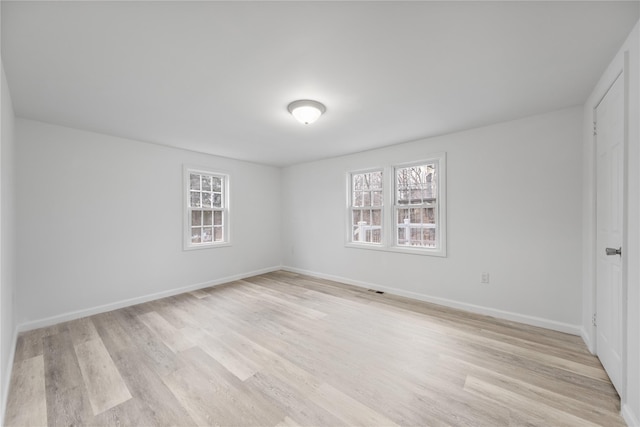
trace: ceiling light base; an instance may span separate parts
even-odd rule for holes
[[[301,124],[310,124],[316,121],[322,114],[326,112],[326,107],[320,102],[312,100],[298,100],[291,102],[288,106],[288,110]]]

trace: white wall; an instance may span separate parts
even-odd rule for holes
[[[0,149],[0,225],[0,304],[0,423],[3,418],[7,395],[15,344],[15,332],[16,326],[14,304],[16,283],[15,224],[14,159],[14,114],[10,95],[3,67],[0,61],[1,75],[1,81],[0,96],[1,100],[0,123],[1,136]]]
[[[412,142],[367,152],[284,168],[282,175],[283,201],[283,265],[293,270],[334,278],[361,285],[578,334],[581,320],[581,233],[582,109],[578,107],[449,135]],[[447,155],[448,258],[442,258],[349,248],[345,247],[346,171],[417,160],[443,150]],[[481,272],[490,272],[491,284],[480,285]]]
[[[619,73],[624,72],[627,85],[626,89],[628,104],[628,126],[626,166],[626,191],[627,205],[624,212],[625,218],[626,232],[623,238],[623,259],[626,271],[627,299],[625,326],[626,332],[626,353],[622,360],[626,362],[626,379],[622,392],[622,413],[629,425],[640,426],[640,262],[640,182],[640,23],[638,23],[611,63],[594,89],[584,106],[584,208],[583,234],[584,238],[583,265],[583,336],[591,351],[597,351],[595,344],[595,330],[591,322],[591,315],[597,311],[595,300],[595,169],[594,149],[595,145],[592,131],[593,111]]]
[[[118,306],[132,299],[172,292],[179,288],[220,281],[280,267],[280,210],[279,169],[26,120],[18,119],[16,123],[17,150],[18,264],[18,318],[22,330]],[[183,251],[183,167],[184,163],[202,166],[230,174],[232,247]]]

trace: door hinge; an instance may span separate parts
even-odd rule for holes
[[[597,315],[595,312],[592,316],[592,325],[595,327],[597,327]]]
[[[594,120],[593,125],[593,136],[597,136],[597,124]]]

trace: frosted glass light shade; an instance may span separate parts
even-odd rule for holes
[[[322,104],[316,101],[310,100],[299,100],[289,103],[288,110],[301,124],[310,124],[314,122],[326,111],[326,107]]]

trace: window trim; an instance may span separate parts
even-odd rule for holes
[[[363,169],[350,170],[345,173],[347,182],[346,189],[346,224],[345,247],[428,256],[447,257],[447,219],[446,208],[447,204],[446,197],[447,192],[446,179],[446,152],[434,153],[419,160]],[[395,203],[395,193],[396,189],[395,174],[396,169],[424,164],[426,163],[437,163],[438,175],[438,191],[436,216],[437,220],[437,235],[438,247],[434,248],[397,245],[396,234],[397,209]],[[383,182],[382,233],[381,244],[351,241],[351,175],[381,170],[383,171]]]
[[[227,172],[215,171],[210,168],[190,165],[183,165],[183,229],[183,250],[197,250],[231,246],[230,235],[230,204],[229,202],[230,176]],[[190,214],[191,210],[189,206],[190,200],[190,175],[193,173],[220,177],[223,179],[222,192],[222,219],[223,241],[219,242],[211,241],[213,242],[199,243],[195,244],[191,242],[191,233]]]

